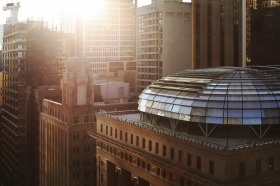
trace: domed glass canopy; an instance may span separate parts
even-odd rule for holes
[[[185,121],[201,123],[214,124],[252,125],[273,124],[279,124],[280,108],[280,68],[242,68],[224,67],[222,68],[214,68],[194,70],[188,70],[166,77],[154,82],[144,90],[140,96],[138,108],[140,111],[151,114]]]

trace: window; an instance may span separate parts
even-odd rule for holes
[[[139,144],[139,136],[136,136],[136,145],[138,148]]]
[[[90,119],[89,121],[89,116],[84,116],[84,123],[89,123]]]
[[[120,140],[122,140],[122,130],[120,130]]]
[[[169,180],[172,181],[173,180],[173,176],[172,173],[169,173]]]
[[[192,155],[188,153],[187,156],[187,166],[191,167],[192,163]]]
[[[102,125],[101,123],[100,128],[101,133],[103,133],[103,123]]]
[[[137,159],[137,165],[139,168],[140,164],[140,159]]]
[[[133,144],[133,134],[131,134],[130,137],[130,143]]]
[[[201,157],[197,156],[197,169],[200,170],[201,170]]]
[[[114,128],[110,127],[110,136],[114,135],[113,134],[113,129]]]
[[[145,149],[145,138],[142,138],[142,148]]]
[[[165,178],[166,178],[166,171],[164,169],[162,172],[162,177]]]
[[[170,152],[170,159],[173,160],[174,160],[174,149],[175,148],[171,147]]]
[[[78,116],[75,116],[73,119],[73,120],[75,124],[78,123]]]
[[[115,138],[117,138],[117,129],[115,129]]]
[[[147,166],[147,171],[150,171],[151,170],[151,166],[148,162],[147,164],[146,168]]]
[[[152,142],[153,141],[149,140],[149,151],[152,151]]]
[[[102,184],[104,180],[103,179],[103,174],[101,172],[101,182]]]
[[[214,161],[210,160],[209,161],[209,175],[214,175]]]
[[[246,163],[242,162],[240,163],[239,164],[239,177],[244,177],[245,175],[245,164]]]
[[[273,157],[269,157],[268,164],[268,169],[270,170],[274,170],[274,161]]]
[[[157,167],[156,172],[157,176],[158,176],[162,175],[159,173],[161,172],[159,167]]]
[[[184,186],[186,184],[184,183],[185,181],[183,177],[180,177],[180,186]]]
[[[146,164],[143,160],[142,162],[142,168],[145,169],[146,165]]]
[[[158,154],[159,152],[159,143],[157,141],[155,144],[155,153]]]
[[[259,173],[261,173],[261,159],[257,159],[256,162],[256,171],[257,175]]]
[[[128,134],[129,133],[125,132],[125,142],[127,142],[128,138]]]
[[[178,152],[178,162],[181,163],[182,161],[182,151],[180,149]]]
[[[166,145],[163,145],[163,157],[167,156],[166,155]]]
[[[108,135],[108,126],[106,126],[106,135]]]

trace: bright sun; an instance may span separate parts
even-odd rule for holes
[[[70,4],[69,1],[64,2],[69,5],[69,6],[76,14],[84,16],[95,15],[96,15],[100,13],[104,10],[105,6],[105,4],[104,0],[80,0],[76,1],[70,1]]]

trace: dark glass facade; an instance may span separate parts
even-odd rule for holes
[[[246,20],[248,20],[247,25],[247,57],[246,59],[247,65],[279,65],[280,63],[279,58],[280,60],[280,42],[279,44],[280,38],[280,0],[250,0],[247,4],[247,10],[250,13],[246,15]]]
[[[223,0],[219,1],[209,0],[205,1],[199,0],[193,0],[193,68],[197,69],[202,68],[224,66],[234,66],[257,65],[278,65],[280,57],[280,47],[279,43],[280,39],[280,0],[248,0],[244,1],[238,0]]]

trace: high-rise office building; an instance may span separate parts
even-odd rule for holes
[[[2,50],[3,39],[4,25],[0,25],[0,50]]]
[[[39,114],[36,110],[34,90],[40,86],[47,85],[59,84],[59,78],[57,69],[59,66],[56,59],[57,51],[57,46],[58,33],[51,31],[43,26],[43,21],[33,20],[30,19],[25,22],[13,22],[13,24],[6,24],[4,28],[3,45],[3,85],[2,89],[3,101],[2,125],[1,136],[2,140],[1,151],[1,175],[5,185],[37,185],[38,165],[38,146],[39,142],[38,135]]]
[[[136,44],[137,52],[137,74],[138,92],[140,92],[148,85],[155,80],[159,79],[164,76],[180,71],[183,69],[192,68],[191,59],[191,3],[184,3],[179,0],[165,1],[167,0],[153,0],[151,5],[144,6],[137,9],[137,46]]]
[[[280,166],[279,115],[280,105],[279,68],[260,67],[256,68],[242,68],[225,67],[221,68],[215,68],[191,70],[186,70],[163,78],[154,82],[145,89],[139,97],[138,110],[133,110],[109,112],[101,112],[96,114],[96,131],[89,132],[90,136],[96,139],[97,174],[97,185],[115,186],[132,185],[148,186],[153,185],[167,186],[174,185],[199,185],[203,186],[216,185],[265,185],[276,186],[280,184]]]
[[[85,17],[79,17],[77,20],[76,40],[77,42],[76,46],[77,48],[77,56],[89,57],[93,62],[118,61],[131,60],[135,60],[135,15],[136,5],[133,0],[104,0],[100,11],[98,11]]]
[[[192,0],[193,12],[193,64],[194,68],[200,68],[222,66],[234,66],[257,65],[277,65],[279,62],[279,52],[280,46],[278,41],[280,37],[279,30],[280,6],[280,0],[242,0],[221,0],[223,1],[209,0],[205,1],[201,0]]]

